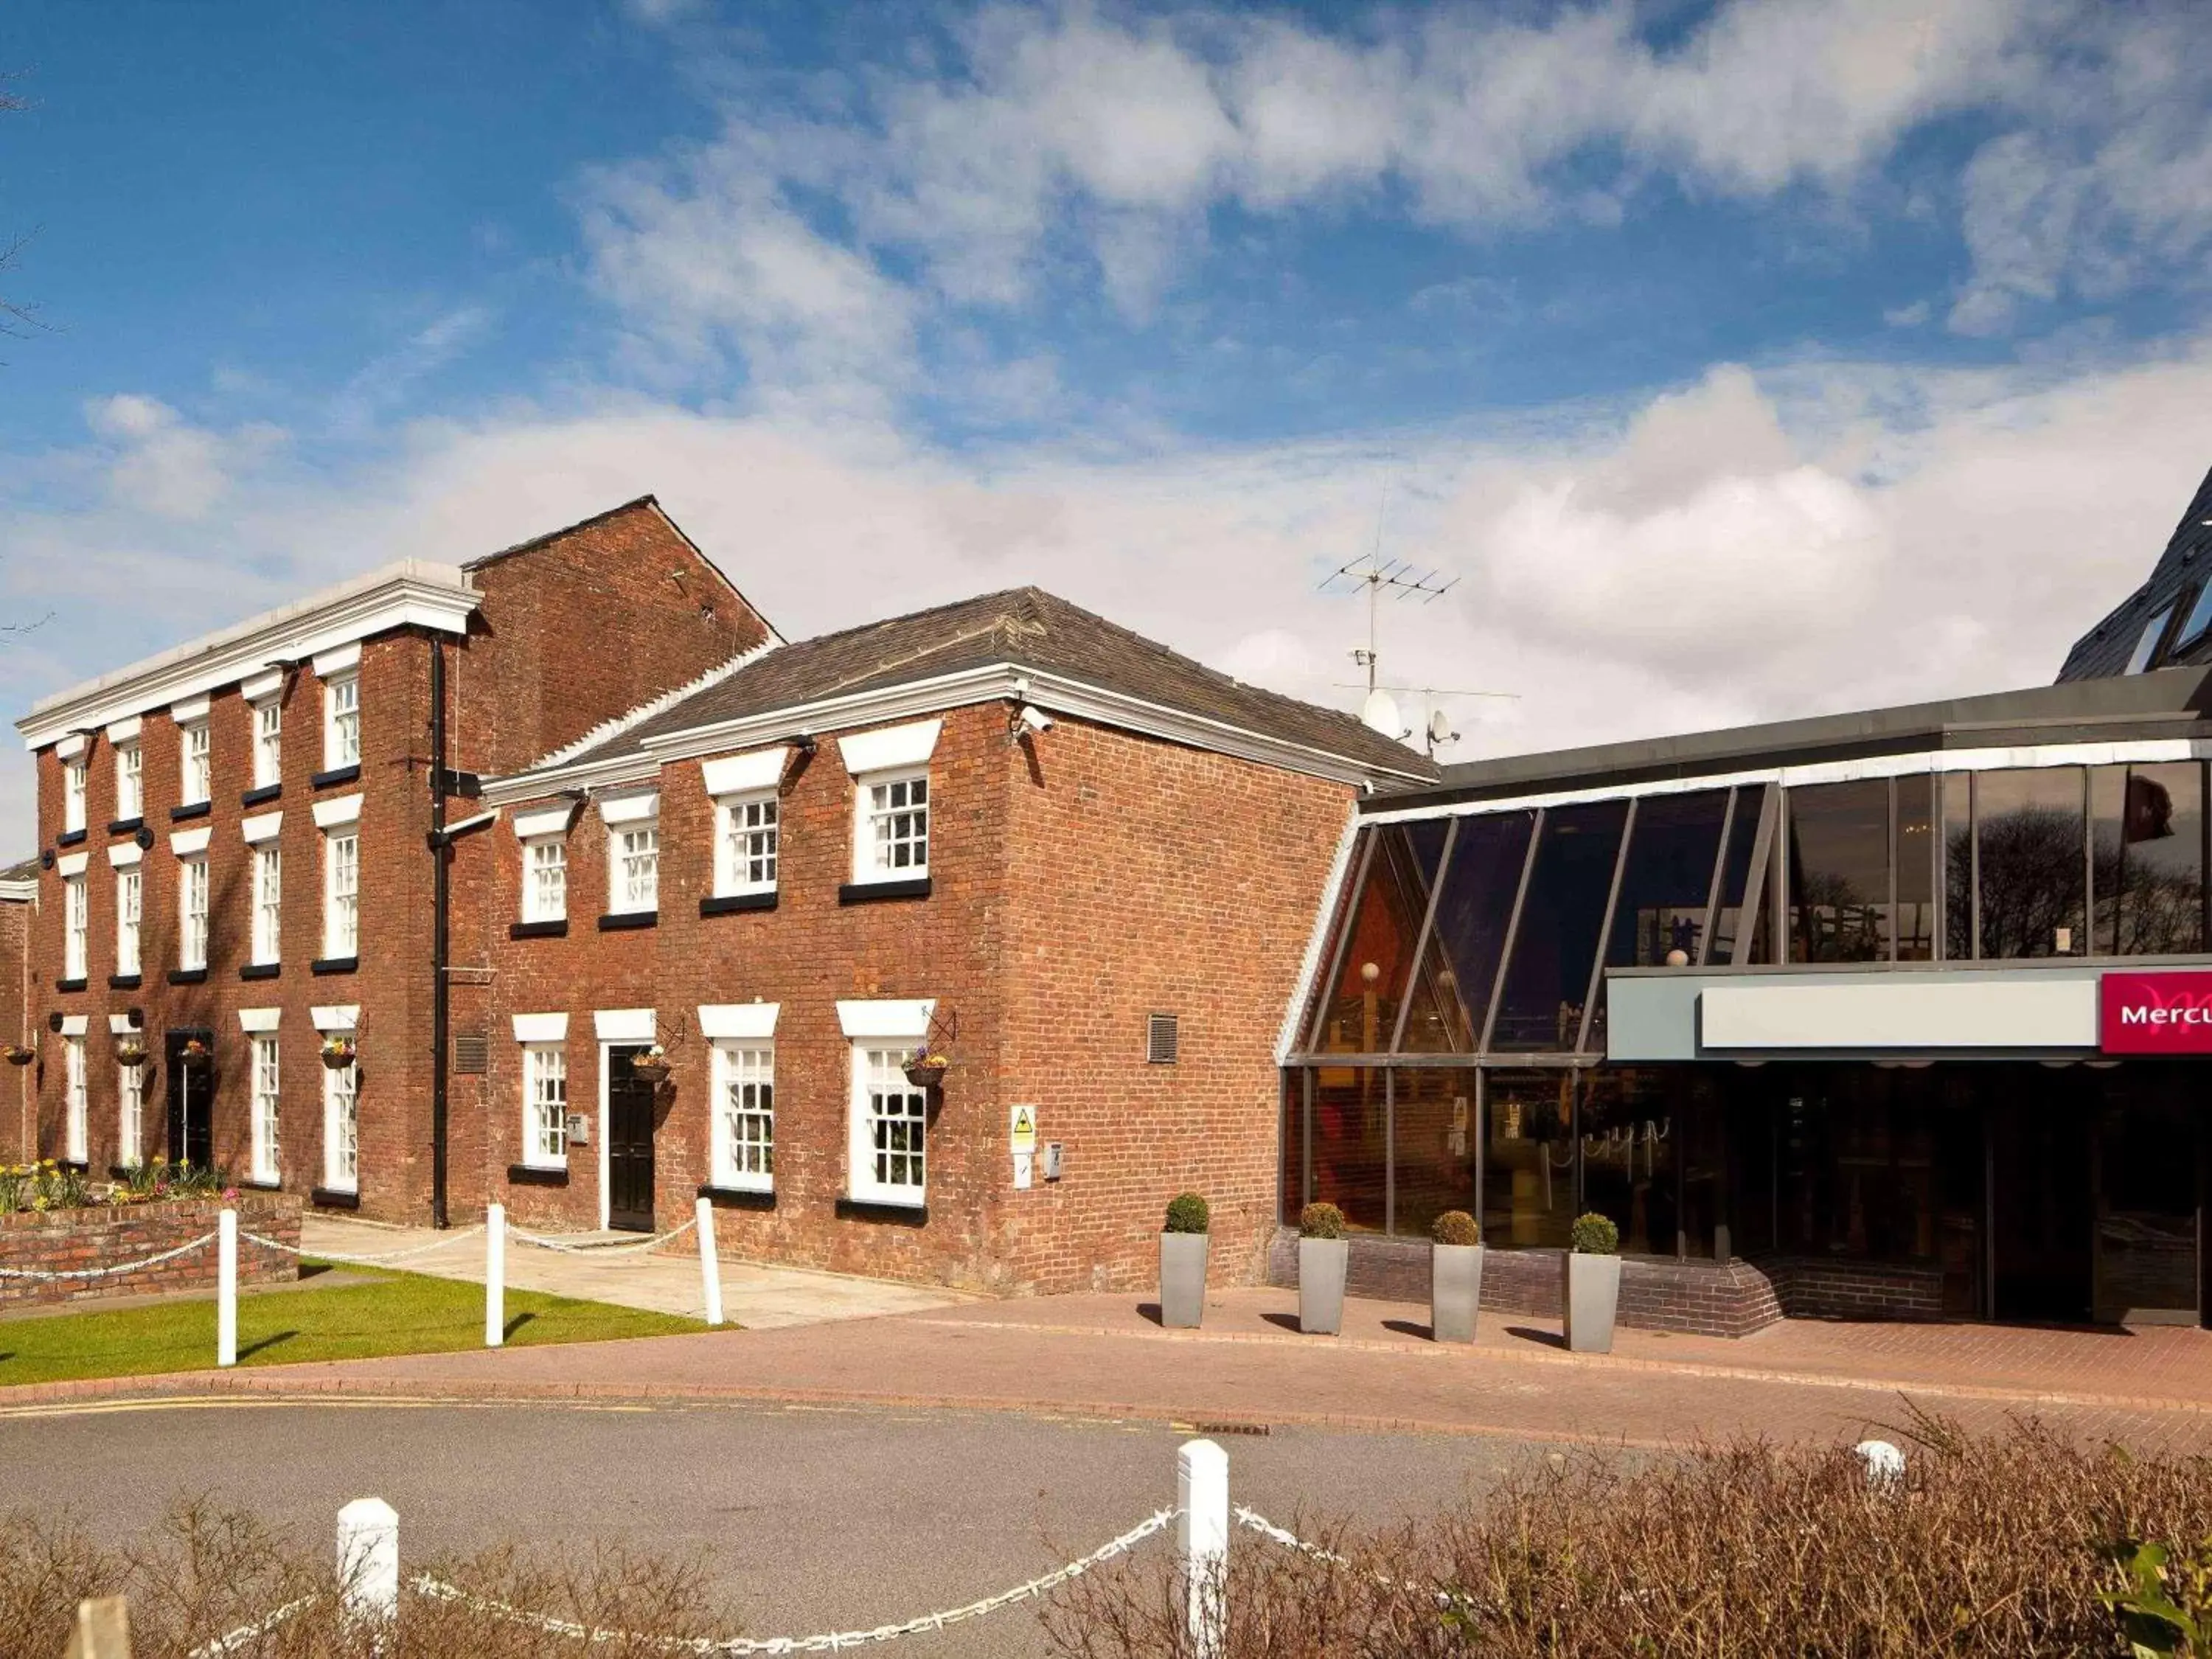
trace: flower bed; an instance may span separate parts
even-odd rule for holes
[[[224,1202],[218,1195],[47,1208],[0,1214],[0,1270],[79,1273],[158,1255],[216,1231]],[[216,1282],[217,1251],[212,1240],[203,1247],[152,1266],[99,1278],[53,1280],[11,1278],[0,1272],[0,1310],[140,1294],[212,1289]],[[236,1201],[241,1231],[261,1234],[296,1248],[301,1241],[301,1204],[295,1196],[255,1194]],[[299,1277],[296,1255],[241,1243],[238,1273],[242,1285],[289,1282]]]

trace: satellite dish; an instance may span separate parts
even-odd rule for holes
[[[1431,744],[1435,745],[1455,739],[1458,734],[1451,730],[1449,719],[1442,709],[1431,711],[1428,725],[1428,735]]]
[[[1407,733],[1395,698],[1386,690],[1376,689],[1369,693],[1363,705],[1360,717],[1364,724],[1394,741],[1401,741]]]

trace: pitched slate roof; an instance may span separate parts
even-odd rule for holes
[[[2124,675],[2148,623],[2171,605],[2175,611],[2163,631],[2163,649],[2151,659],[2153,667],[2212,662],[2212,629],[2191,640],[2176,637],[2191,605],[2212,574],[2212,471],[2208,474],[2145,584],[2073,644],[2057,676],[2060,682]]]
[[[596,743],[556,757],[561,764],[580,766],[640,752],[647,740],[703,726],[1002,664],[1066,678],[1400,776],[1431,777],[1435,769],[1419,752],[1384,738],[1351,715],[1243,684],[1041,589],[1023,586],[770,649]]]

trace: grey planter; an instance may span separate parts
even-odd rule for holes
[[[1563,1334],[1571,1352],[1609,1353],[1613,1342],[1621,1272],[1621,1257],[1569,1252],[1563,1256]]]
[[[1348,1260],[1348,1240],[1302,1237],[1299,1242],[1299,1313],[1301,1331],[1309,1334],[1340,1334]]]
[[[1475,1340],[1485,1253],[1482,1245],[1451,1245],[1432,1244],[1431,1290],[1431,1336],[1437,1342],[1471,1343]]]
[[[1171,1328],[1196,1328],[1200,1325],[1206,1292],[1210,1236],[1198,1233],[1163,1233],[1160,1237],[1160,1308],[1162,1325]]]

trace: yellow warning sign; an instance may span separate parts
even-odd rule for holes
[[[1036,1109],[1031,1105],[1014,1105],[1011,1111],[1011,1130],[1012,1151],[1017,1154],[1034,1153],[1036,1145]]]

